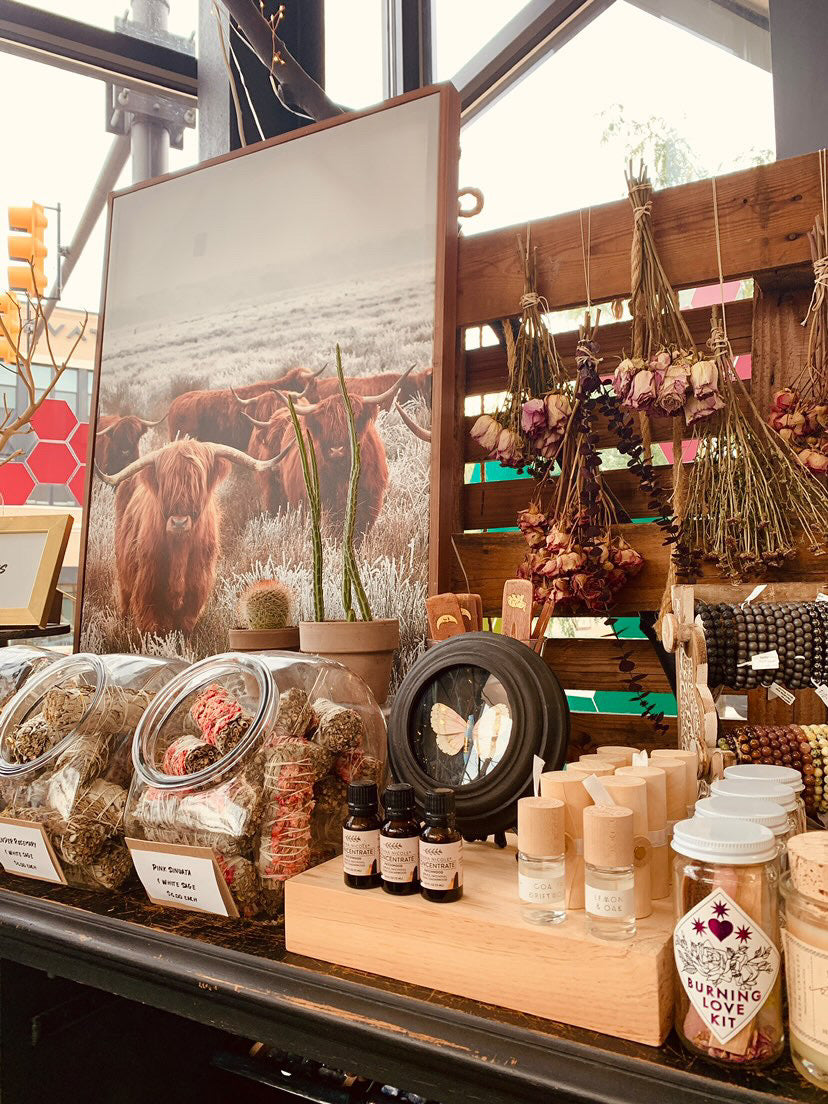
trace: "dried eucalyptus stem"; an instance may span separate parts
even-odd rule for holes
[[[764,422],[733,365],[732,354],[717,311],[714,311],[710,346],[715,355],[724,407],[715,417],[706,421],[700,434],[696,460],[689,478],[685,514],[679,529],[676,558],[691,575],[697,573],[703,559],[715,562],[723,573],[735,581],[747,581],[781,565],[796,553],[796,538],[801,532],[813,555],[824,555],[828,538],[828,495],[818,481],[800,464],[791,448]]]

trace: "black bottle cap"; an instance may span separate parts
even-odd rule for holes
[[[378,802],[378,792],[376,782],[362,779],[350,783],[348,787],[348,804],[351,809],[376,809]]]
[[[385,790],[383,796],[383,804],[387,814],[398,813],[406,814],[413,813],[415,806],[415,800],[413,787],[404,783],[395,783],[388,786]]]
[[[429,818],[449,818],[455,816],[455,795],[453,789],[442,787],[431,791],[426,791],[424,805],[425,816]]]

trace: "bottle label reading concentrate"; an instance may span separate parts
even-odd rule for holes
[[[386,882],[401,883],[411,883],[416,879],[419,859],[419,837],[398,838],[381,836],[380,841],[380,852],[382,877]]]
[[[789,1022],[791,1034],[822,1054],[828,1056],[828,949],[813,947],[785,930],[783,934],[784,941],[788,1000]]]
[[[623,889],[611,890],[604,888],[596,888],[588,884],[585,887],[585,909],[588,914],[599,917],[616,917],[623,918],[633,916],[635,912],[634,891],[632,887]]]
[[[462,855],[462,840],[456,842],[446,843],[429,843],[421,841],[419,847],[420,869],[420,882],[423,887],[430,890],[447,890],[459,887],[463,884]]]
[[[380,867],[380,834],[378,829],[366,831],[358,831],[343,829],[343,869],[344,873],[355,876],[367,876],[378,873]]]
[[[519,872],[519,900],[528,905],[543,907],[560,907],[565,893],[565,881],[563,873],[555,877],[544,876],[536,877]]]
[[[780,967],[780,955],[773,942],[756,922],[724,890],[716,889],[682,917],[674,928],[674,955],[679,978],[695,1010],[716,1039],[725,1044],[735,1037],[759,1012],[775,984]]]

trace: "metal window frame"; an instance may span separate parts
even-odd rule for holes
[[[120,86],[142,91],[163,89],[167,95],[195,104],[198,84],[197,62],[194,57],[155,43],[120,32],[103,29],[13,0],[0,0],[0,50],[70,71],[103,80],[117,80]]]

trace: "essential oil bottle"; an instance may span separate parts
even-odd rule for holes
[[[558,799],[538,797],[527,797],[518,800],[518,887],[523,919],[534,924],[556,924],[565,920],[564,803]]]
[[[420,835],[419,856],[420,892],[425,899],[435,902],[451,902],[460,899],[463,894],[463,840],[456,828],[454,792],[446,787],[426,792],[424,803],[424,826]]]
[[[378,795],[376,783],[365,780],[358,780],[348,785],[348,804],[349,814],[343,825],[343,868],[345,885],[357,889],[369,889],[379,887],[381,883],[380,864],[380,821],[378,813]]]
[[[380,831],[380,861],[383,891],[393,895],[409,895],[419,892],[419,848],[420,822],[416,812],[414,790],[409,784],[390,784],[383,793],[383,804],[385,811],[385,820]]]
[[[632,938],[636,932],[634,881],[634,851],[633,814],[631,810],[620,806],[595,806],[586,807],[583,812],[585,877],[585,907],[587,918],[587,929],[591,935],[610,940],[624,940]]]

